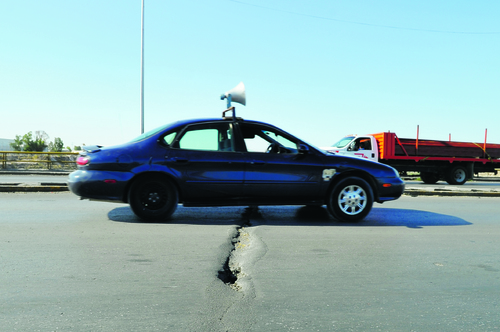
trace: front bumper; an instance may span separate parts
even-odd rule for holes
[[[378,195],[377,202],[382,203],[386,201],[396,200],[403,194],[405,187],[405,182],[399,178],[384,178],[379,180],[378,184]]]

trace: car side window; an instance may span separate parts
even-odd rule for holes
[[[250,152],[273,153],[297,153],[297,143],[282,135],[281,134],[270,129],[253,125],[244,124],[240,127],[242,131],[243,136],[247,151]]]
[[[167,143],[165,144],[170,145],[173,141],[175,138],[177,134],[177,132],[173,132],[169,134],[168,134],[165,136],[163,138],[164,143]]]
[[[359,138],[354,141],[351,144],[348,148],[347,150],[350,151],[367,150],[371,150],[371,143],[369,138]]]
[[[225,123],[220,124],[214,124],[194,126],[190,126],[188,129],[177,142],[176,147],[182,149],[208,151],[224,151],[229,152],[234,151],[234,142],[232,132],[232,128]]]
[[[372,149],[371,142],[369,138],[362,138],[364,139],[360,139],[359,150],[370,150]]]
[[[265,153],[267,150],[270,144],[271,143],[261,137],[256,135],[252,138],[245,138],[244,141],[248,152],[260,152]]]

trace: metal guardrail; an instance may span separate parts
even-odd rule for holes
[[[31,170],[40,169],[57,170],[55,169],[64,170],[71,170],[76,169],[76,159],[79,153],[77,152],[29,152],[7,151],[0,151],[0,161],[1,169]]]

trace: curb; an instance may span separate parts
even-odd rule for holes
[[[403,196],[409,196],[413,197],[424,196],[436,196],[467,197],[500,197],[500,192],[494,191],[479,191],[475,190],[467,191],[453,191],[449,190],[436,189],[432,191],[428,191],[417,189],[408,189],[404,191]]]
[[[68,175],[73,171],[42,171],[44,170],[36,171],[24,171],[0,170],[0,175]]]
[[[21,185],[0,185],[0,192],[56,192],[69,191],[69,189],[67,185],[35,185],[31,186]]]

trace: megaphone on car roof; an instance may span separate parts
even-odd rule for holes
[[[243,105],[246,105],[246,100],[245,87],[243,82],[240,82],[237,86],[230,90],[226,92],[221,96],[221,100],[225,99],[226,97],[228,100],[228,108],[230,107],[231,102],[234,102],[239,103]]]

